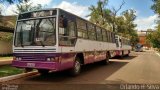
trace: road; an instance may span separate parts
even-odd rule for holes
[[[70,76],[65,72],[51,73],[45,76],[36,75],[34,76],[24,78],[11,81],[4,83],[25,84],[68,84],[120,84],[124,83],[139,84],[160,84],[160,56],[159,56],[153,51],[146,51],[144,52],[132,52],[130,56],[120,59],[110,59],[110,64],[105,66],[98,63],[88,65],[83,67],[81,74],[79,76],[73,77]]]

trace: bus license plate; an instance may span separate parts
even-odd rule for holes
[[[30,67],[35,67],[35,63],[27,63],[27,66]]]

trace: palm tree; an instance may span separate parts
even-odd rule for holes
[[[27,0],[0,0],[0,3],[5,3],[6,2],[10,4],[12,4],[18,2],[19,3],[23,1],[29,1]]]
[[[97,3],[97,6],[93,6],[93,4],[90,8],[89,6],[89,10],[92,12],[87,16],[90,16],[90,21],[100,26],[101,26],[105,27],[109,25],[107,22],[108,20],[109,22],[110,17],[110,13],[111,11],[110,10],[105,8],[106,4],[107,6],[108,0],[102,0],[104,1],[100,0],[102,1],[99,0]]]
[[[23,1],[29,1],[27,0],[0,0],[0,3],[4,4],[5,3],[13,4],[14,3],[19,2],[19,3]],[[2,23],[2,18],[1,11],[2,13],[2,8],[0,8],[0,23]]]
[[[24,1],[22,3],[18,4],[17,5],[17,13],[16,11],[14,12],[18,14],[23,12],[37,10],[42,9],[42,5],[40,4],[39,4],[36,6],[32,6],[32,3],[29,3],[29,0]]]

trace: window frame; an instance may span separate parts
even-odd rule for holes
[[[97,41],[103,41],[102,33],[102,29],[100,27],[96,26],[96,35]]]

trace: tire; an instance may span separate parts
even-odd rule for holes
[[[100,62],[104,65],[108,65],[109,63],[109,56],[110,55],[106,54],[106,59]]]
[[[42,75],[45,75],[49,73],[49,70],[39,69],[38,68],[38,72]]]
[[[127,55],[126,53],[126,57],[129,57],[129,52]]]
[[[122,55],[120,57],[122,60],[124,56],[124,52],[122,50]]]
[[[130,51],[127,52],[129,53],[125,56],[129,57]]]
[[[76,57],[73,68],[69,70],[71,71],[70,72],[71,76],[78,76],[76,75],[80,74],[81,68],[81,63],[79,57]]]
[[[34,70],[31,68],[25,68],[24,72],[26,72],[24,73],[30,72]]]

